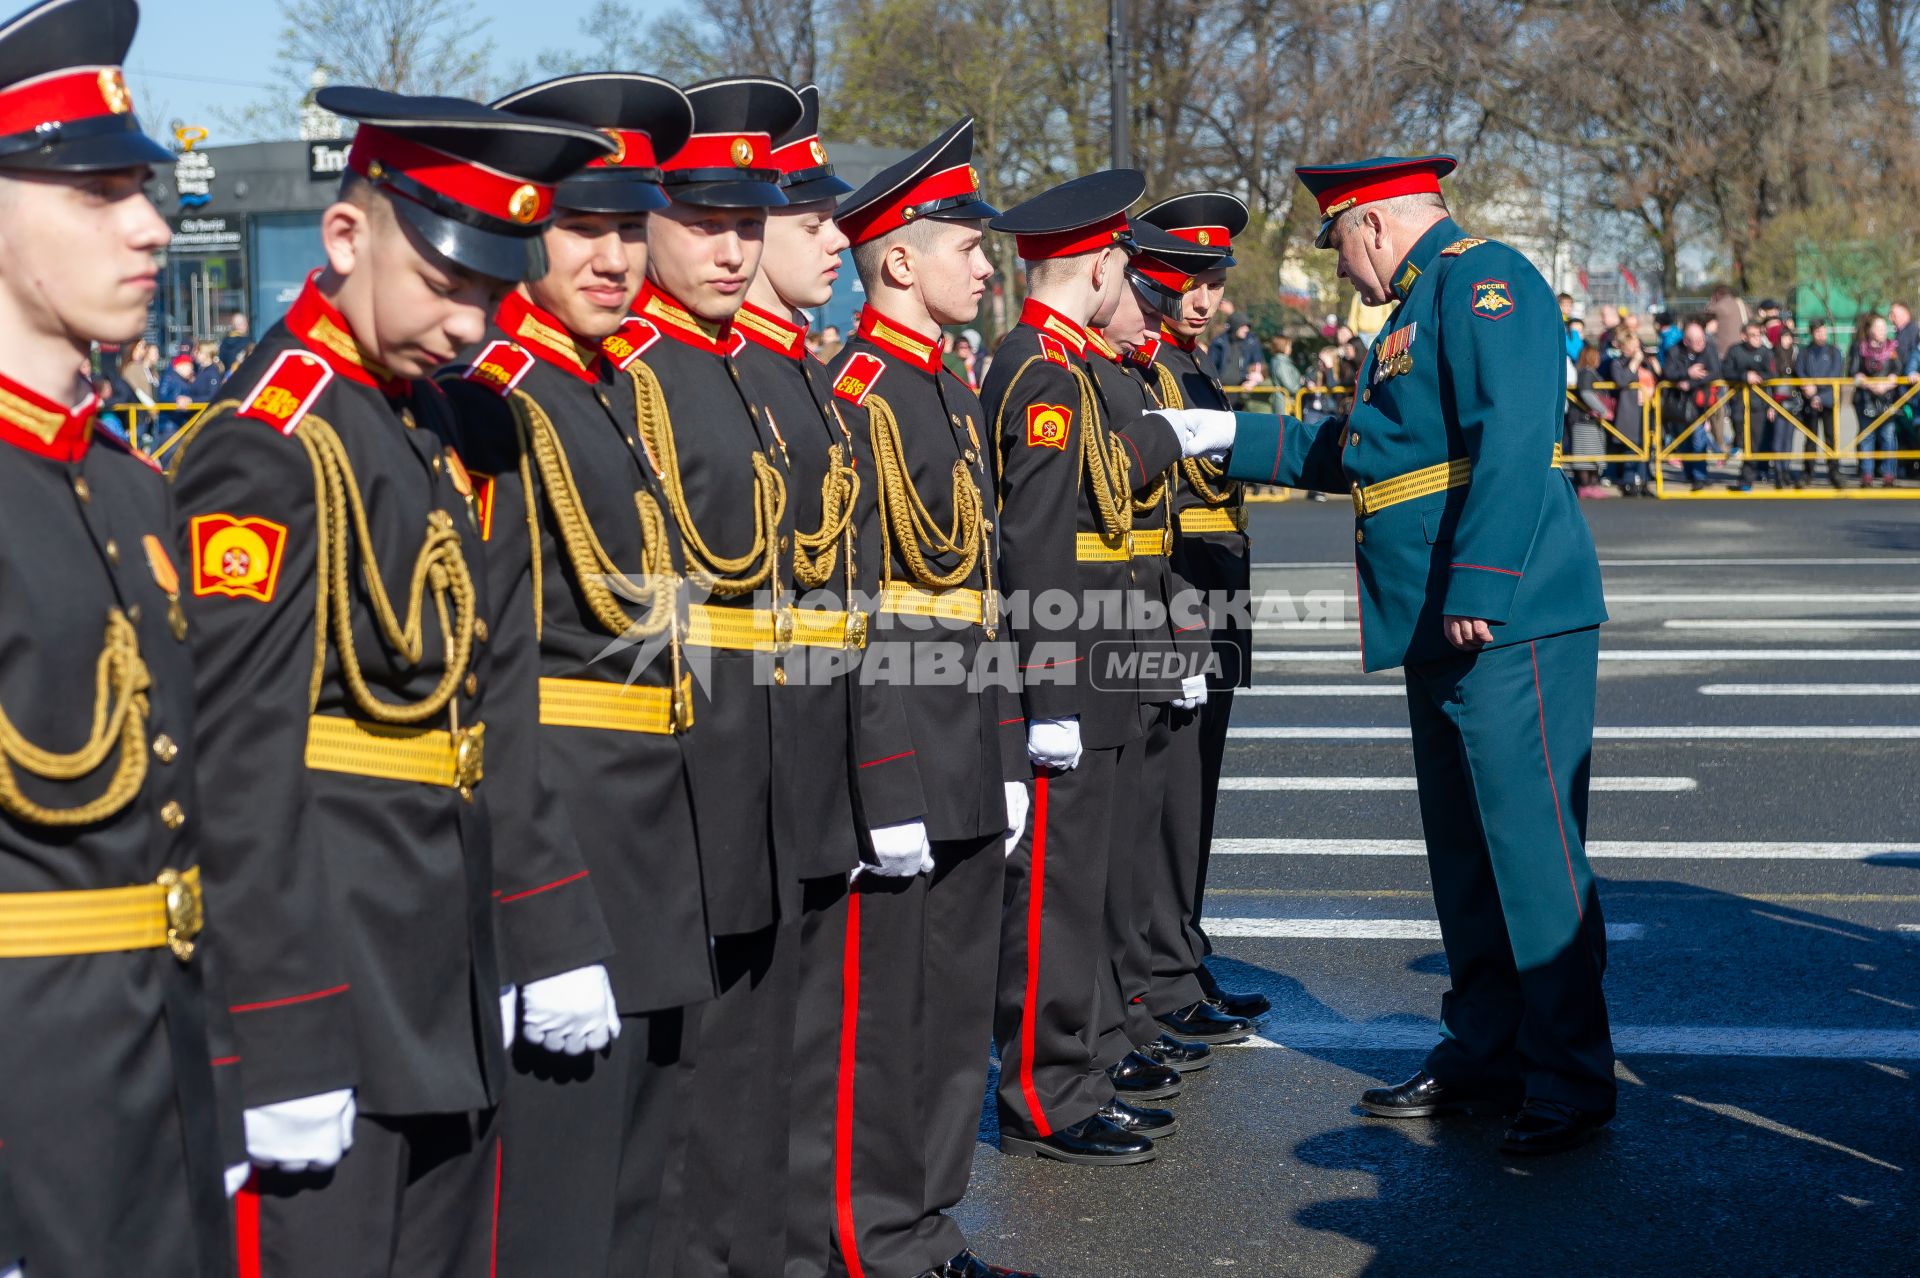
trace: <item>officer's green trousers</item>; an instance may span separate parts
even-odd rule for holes
[[[1409,666],[1406,675],[1420,803],[1435,898],[1452,985],[1442,1002],[1442,1040],[1429,1057],[1426,1068],[1442,1082],[1500,1093],[1516,1093],[1590,1109],[1611,1109],[1614,1102],[1613,1055],[1602,985],[1606,946],[1602,912],[1585,852],[1599,630],[1589,629]]]

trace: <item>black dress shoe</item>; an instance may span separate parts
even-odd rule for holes
[[[1173,1136],[1178,1130],[1178,1119],[1170,1110],[1133,1105],[1117,1097],[1098,1112],[1098,1116],[1124,1131],[1154,1139]]]
[[[1152,1140],[1144,1135],[1124,1130],[1097,1113],[1045,1137],[1012,1136],[1003,1129],[999,1143],[1003,1154],[1037,1157],[1086,1166],[1119,1166],[1149,1162],[1157,1156]]]
[[[1424,1069],[1397,1086],[1366,1089],[1358,1102],[1363,1111],[1376,1116],[1391,1118],[1414,1118],[1466,1111],[1480,1107],[1497,1106],[1511,1112],[1511,1099],[1502,1106],[1502,1098],[1491,1094],[1442,1083]]]
[[[1203,1000],[1157,1018],[1157,1023],[1164,1032],[1178,1039],[1207,1044],[1225,1044],[1238,1042],[1250,1036],[1253,1026],[1245,1019],[1223,1015]]]
[[[1226,1016],[1236,1017],[1252,1021],[1272,1010],[1270,1001],[1265,995],[1255,992],[1234,992],[1222,991],[1204,1000],[1210,1007]]]
[[[1528,1098],[1504,1135],[1499,1148],[1504,1153],[1522,1155],[1550,1154],[1574,1148],[1586,1142],[1614,1117],[1614,1109],[1584,1110],[1552,1101]]]
[[[1184,1041],[1165,1034],[1136,1051],[1158,1064],[1168,1066],[1183,1074],[1208,1068],[1212,1063],[1212,1050],[1205,1044]]]
[[[1129,1099],[1146,1100],[1168,1098],[1178,1095],[1181,1089],[1180,1075],[1175,1069],[1157,1062],[1139,1051],[1133,1051],[1107,1070],[1117,1092]]]
[[[1026,1271],[1019,1271],[989,1264],[967,1250],[954,1257],[938,1270],[930,1271],[926,1278],[1039,1278],[1039,1275]]]

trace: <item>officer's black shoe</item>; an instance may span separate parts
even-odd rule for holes
[[[1212,1050],[1205,1044],[1184,1041],[1164,1034],[1157,1039],[1137,1049],[1139,1053],[1158,1064],[1168,1066],[1184,1074],[1206,1069],[1212,1064]]]
[[[1159,1017],[1156,1021],[1164,1032],[1178,1039],[1208,1044],[1225,1044],[1238,1042],[1250,1036],[1252,1029],[1251,1023],[1242,1018],[1224,1015],[1203,1000]]]
[[[1224,1015],[1252,1021],[1272,1010],[1270,1000],[1263,994],[1255,992],[1234,992],[1223,991],[1205,1000],[1208,1005]]]
[[[1614,1117],[1614,1109],[1584,1110],[1552,1101],[1528,1098],[1504,1135],[1499,1148],[1502,1153],[1521,1155],[1549,1154],[1571,1149],[1583,1144]]]
[[[1132,1051],[1107,1071],[1118,1093],[1130,1099],[1145,1100],[1168,1098],[1178,1095],[1181,1089],[1180,1075],[1175,1069],[1157,1062],[1139,1051]]]
[[[930,1271],[923,1278],[1039,1278],[1038,1274],[992,1265],[975,1256],[969,1249],[958,1254],[937,1270]]]
[[[1000,1145],[1003,1154],[1030,1156],[1088,1166],[1119,1166],[1149,1162],[1157,1156],[1152,1140],[1144,1135],[1124,1130],[1097,1113],[1045,1137],[1018,1137],[1002,1131]]]
[[[1512,1113],[1512,1103],[1502,1105],[1499,1097],[1465,1088],[1442,1083],[1424,1069],[1397,1086],[1366,1089],[1358,1104],[1363,1111],[1376,1116],[1391,1118],[1408,1118],[1425,1117],[1489,1107]]]
[[[1125,1131],[1155,1139],[1173,1136],[1178,1130],[1178,1119],[1170,1110],[1133,1105],[1117,1096],[1098,1112],[1098,1116]]]

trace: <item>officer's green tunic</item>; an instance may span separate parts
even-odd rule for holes
[[[1597,557],[1570,483],[1553,463],[1563,423],[1564,355],[1554,292],[1524,256],[1504,245],[1470,238],[1445,218],[1422,236],[1392,277],[1398,304],[1362,367],[1360,398],[1349,415],[1310,425],[1285,416],[1241,413],[1229,471],[1232,478],[1356,495],[1356,574],[1364,666],[1368,671],[1405,666],[1423,822],[1453,988],[1444,1000],[1442,1036],[1427,1065],[1442,1082],[1505,1089],[1523,1082],[1528,1094],[1590,1109],[1613,1106],[1612,1052],[1601,982],[1606,952],[1601,910],[1584,852],[1599,626],[1606,618]],[[1446,614],[1485,619],[1495,638],[1477,655],[1452,648],[1442,629]]]

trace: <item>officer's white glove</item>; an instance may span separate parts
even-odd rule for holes
[[[352,1145],[356,1108],[352,1089],[342,1089],[246,1109],[243,1115],[247,1152],[255,1165],[294,1173],[329,1169],[338,1163]]]
[[[1076,715],[1060,720],[1033,720],[1028,727],[1028,751],[1030,761],[1036,766],[1059,770],[1070,770],[1076,767],[1081,758],[1082,750],[1079,722]]]
[[[4,1270],[0,1270],[0,1278],[24,1278],[24,1272],[23,1265],[19,1264],[14,1264]]]
[[[606,969],[601,964],[593,964],[529,983],[521,992],[522,1031],[527,1042],[553,1052],[574,1055],[601,1051],[621,1032],[617,1006]]]
[[[509,983],[501,987],[499,995],[503,1030],[503,1047],[510,1050],[516,1042],[518,989],[516,985]]]
[[[1005,795],[1008,814],[1008,826],[1005,836],[1005,855],[1011,856],[1025,829],[1030,810],[1030,795],[1025,782],[1005,782]]]
[[[863,864],[856,869],[855,877],[864,872],[887,878],[907,878],[931,868],[931,844],[924,821],[918,819],[898,824],[874,828],[870,833],[878,865]]]
[[[1184,456],[1189,458],[1203,455],[1214,456],[1225,454],[1232,449],[1236,436],[1237,420],[1233,412],[1211,409],[1161,409],[1154,412],[1168,421],[1179,438]]]
[[[232,1199],[244,1188],[252,1173],[254,1167],[250,1161],[225,1167],[223,1175],[225,1192],[227,1199]],[[0,1278],[6,1278],[3,1274]]]
[[[1205,704],[1208,699],[1206,676],[1202,674],[1183,678],[1181,688],[1181,695],[1173,699],[1171,703],[1173,707],[1183,710],[1194,710]]]

